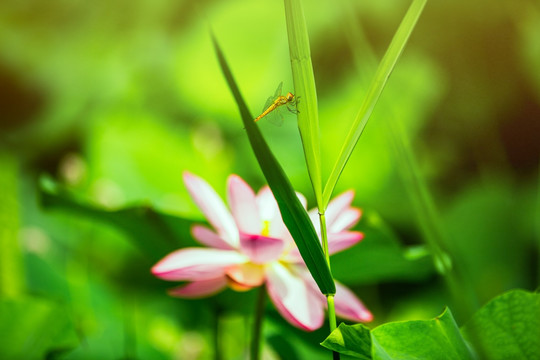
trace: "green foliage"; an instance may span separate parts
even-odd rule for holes
[[[20,297],[12,300],[0,300],[0,349],[0,359],[52,359],[64,352],[75,348],[79,343],[72,320],[65,310],[65,304],[54,303],[45,299]]]
[[[24,287],[22,272],[22,256],[19,245],[17,235],[20,224],[19,214],[18,193],[19,191],[17,181],[19,168],[18,159],[0,147],[0,186],[1,190],[0,195],[0,296],[13,296],[21,293]]]
[[[387,323],[371,330],[360,324],[351,326],[342,324],[321,344],[329,349],[364,359],[435,359],[442,356],[446,359],[476,359],[479,353],[485,359],[535,359],[539,355],[540,346],[540,295],[520,290],[515,290],[497,297],[480,309],[460,331],[449,309],[445,310],[439,317],[431,320],[418,320]]]
[[[348,284],[374,284],[387,281],[419,281],[427,278],[435,272],[428,251],[422,247],[402,247],[396,235],[392,230],[381,218],[376,212],[367,210],[364,213],[357,229],[364,233],[364,239],[358,245],[336,254],[331,257],[332,272],[336,279]]]
[[[124,231],[130,240],[151,260],[156,261],[180,247],[185,247],[194,245],[190,232],[191,226],[195,222],[179,217],[159,212],[147,205],[126,207],[118,210],[111,210],[85,202],[68,192],[48,177],[43,176],[41,180],[41,198],[42,204],[46,209],[59,210],[115,226]]]

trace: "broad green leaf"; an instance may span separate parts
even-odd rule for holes
[[[386,323],[370,331],[366,327],[359,325],[348,326],[343,324],[330,335],[322,345],[337,351],[364,359],[383,360],[401,360],[436,359],[459,360],[474,359],[474,356],[463,338],[449,309],[446,309],[439,317],[429,320],[420,320]]]
[[[461,334],[457,325],[449,309],[447,309],[439,317],[429,320],[420,320],[388,323],[380,326],[371,331],[373,344],[372,353],[373,360],[384,359],[408,360],[419,359],[436,359],[442,356],[448,360],[462,360],[474,358]]]
[[[323,196],[323,205],[327,205],[339,178],[359,139],[370,117],[392,71],[404,48],[427,1],[428,0],[414,0],[402,21],[394,37],[377,70],[369,88],[366,96],[343,144],[342,148],[324,189]]]
[[[490,360],[519,359],[538,359],[540,355],[540,294],[519,290],[514,290],[499,296],[492,300],[473,315],[463,328],[462,332],[466,338],[475,344],[475,348],[482,357]]]
[[[355,230],[361,231],[364,235],[364,239],[358,244],[331,257],[332,273],[337,280],[349,284],[372,284],[387,281],[405,280],[414,281],[424,279],[433,274],[434,270],[433,263],[426,247],[405,247],[401,245],[397,237],[392,230],[377,213],[372,210],[364,210],[362,218]]]
[[[124,231],[139,249],[152,260],[157,261],[168,253],[181,247],[196,245],[190,233],[191,226],[194,221],[159,212],[146,205],[136,206],[115,210],[109,210],[83,201],[60,187],[49,178],[41,177],[41,203],[47,209],[55,209],[64,211],[88,218],[104,222],[119,228]]]
[[[470,321],[459,331],[449,309],[445,310],[442,315],[434,319],[387,323],[371,330],[371,348],[366,334],[369,330],[362,325],[341,325],[321,344],[332,350],[366,359],[398,359],[402,360],[413,359],[439,359],[444,353],[444,359],[474,359],[478,357],[489,360],[520,359],[537,359],[540,352],[540,294],[519,290],[513,290],[497,297],[476,312]],[[468,344],[474,344],[475,352]]]
[[[72,322],[64,307],[43,299],[31,298],[0,299],[0,359],[23,359],[27,360],[38,359],[52,359],[54,355],[75,348],[79,342]]]
[[[368,360],[372,359],[370,354],[371,352],[371,336],[369,328],[368,328],[361,324],[352,325],[348,325],[341,323],[338,328],[331,333],[321,344],[323,346],[333,351],[363,359]]]
[[[318,208],[320,212],[324,212],[325,208],[322,203],[322,187],[321,172],[320,149],[320,134],[317,103],[317,98],[308,34],[301,2],[300,0],[285,0],[285,12],[289,45],[291,65],[298,111],[297,118],[305,156],[308,172],[313,188]]]
[[[214,36],[213,42],[221,68],[237,104],[252,148],[268,184],[278,203],[283,220],[298,247],[299,251],[315,281],[323,294],[335,294],[335,286],[320,243],[312,223],[306,211],[302,205],[283,170],[269,148],[248,109],[221,50]]]

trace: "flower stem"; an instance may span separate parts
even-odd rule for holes
[[[327,232],[326,221],[324,212],[319,212],[320,227],[321,231],[321,236],[323,251],[328,267],[331,272],[328,244]],[[336,316],[335,312],[334,295],[332,294],[326,294],[328,309],[328,315],[330,331],[331,332],[335,330],[337,326]],[[340,359],[340,356],[338,352],[333,352],[333,359],[336,360]]]
[[[264,285],[259,287],[255,307],[255,315],[253,325],[253,330],[251,342],[250,357],[251,360],[259,360],[261,352],[261,338],[262,330],[263,318],[265,303],[265,294],[266,290]]]
[[[322,243],[323,251],[327,263],[329,268],[330,268],[330,261],[328,247],[327,230],[326,225],[326,221],[324,211],[323,213],[319,212],[319,216],[321,232]]]

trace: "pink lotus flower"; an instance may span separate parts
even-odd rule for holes
[[[170,290],[170,295],[187,298],[194,298],[212,295],[228,286],[236,290],[246,290],[265,284],[270,298],[283,317],[293,325],[306,330],[315,330],[323,325],[326,301],[308,271],[292,238],[282,220],[276,200],[267,185],[256,194],[239,176],[231,175],[228,179],[228,199],[230,211],[212,188],[202,179],[185,171],[184,181],[191,196],[206,217],[213,229],[199,225],[192,227],[192,234],[199,242],[210,248],[185,248],[173,252],[158,262],[152,269],[152,273],[161,279],[173,281],[187,281],[188,284]],[[361,215],[360,209],[350,207],[354,194],[351,190],[330,201],[326,214],[329,248],[331,254],[354,245],[362,239],[363,233],[347,230],[357,223]],[[365,322],[372,320],[372,315],[355,295],[346,287],[336,282],[337,291],[335,297],[336,314],[346,319]],[[318,233],[319,223],[317,211],[313,210],[309,214]],[[306,206],[306,199],[299,193],[299,200]]]

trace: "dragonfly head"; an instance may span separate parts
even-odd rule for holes
[[[294,99],[294,95],[290,92],[288,92],[287,96],[286,94],[287,101],[293,101]]]

